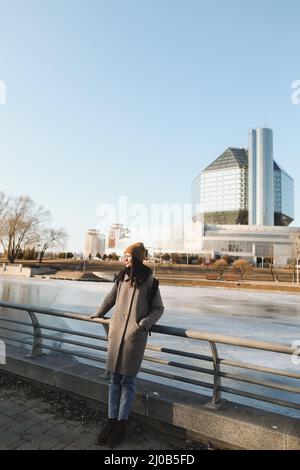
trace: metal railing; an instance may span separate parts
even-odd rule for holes
[[[260,341],[196,330],[159,325],[154,325],[151,330],[154,333],[182,338],[187,344],[183,343],[183,348],[179,350],[152,344],[147,345],[143,361],[156,365],[155,369],[148,368],[143,366],[141,372],[163,378],[212,390],[212,396],[207,406],[217,408],[223,403],[222,392],[229,394],[293,409],[300,410],[300,399],[295,401],[291,400],[289,394],[300,394],[300,373],[220,357],[218,345],[225,345],[287,355],[291,355],[296,351],[290,346],[280,343]],[[99,344],[93,344],[77,340],[53,336],[43,330],[107,342],[107,337],[76,330],[67,329],[41,323],[36,314],[102,324],[109,325],[110,319],[91,319],[86,315],[49,308],[1,301],[0,307],[7,309],[20,310],[28,313],[32,322],[28,322],[5,316],[0,316],[0,320],[4,325],[0,324],[0,331],[8,331],[29,336],[29,338],[13,338],[0,335],[1,340],[14,342],[31,346],[31,353],[25,357],[33,358],[42,355],[44,350],[50,350],[102,363],[106,362],[105,355],[98,356],[85,352],[85,349],[105,353],[107,348]],[[187,350],[190,340],[205,341],[210,345],[210,355],[196,353]],[[224,385],[224,380],[236,383],[245,383],[251,386],[260,386],[267,390],[264,394],[231,387]],[[49,340],[79,347],[80,350],[74,351],[46,344],[44,340]],[[238,373],[234,369],[242,369],[255,372],[256,376]],[[270,390],[282,393],[288,397],[270,396]],[[169,368],[180,369],[181,375],[169,372]],[[24,331],[23,326],[32,327],[32,331]],[[182,359],[170,360],[169,356],[176,356]],[[205,376],[211,376],[211,382],[205,381]],[[157,355],[148,355],[151,351]],[[205,363],[212,365],[210,369]],[[187,376],[183,373],[193,374]],[[186,362],[188,358],[192,362]],[[226,367],[232,369],[226,371]],[[263,376],[257,377],[257,373]]]

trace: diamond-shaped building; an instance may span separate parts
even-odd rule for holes
[[[258,225],[265,226],[272,225],[287,226],[294,220],[294,181],[273,159],[273,135],[271,129],[264,128],[250,131],[249,149],[229,147],[194,179],[192,185],[193,220],[202,222],[209,225]]]

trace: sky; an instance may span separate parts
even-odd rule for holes
[[[129,204],[187,204],[191,202],[191,181],[229,146],[248,146],[248,129],[267,126],[274,130],[274,158],[295,179],[295,225],[300,225],[300,207],[298,203],[300,191],[300,105],[292,102],[292,82],[300,80],[299,27],[300,5],[299,0],[209,0],[9,0],[0,0],[0,78],[6,86],[6,104],[0,104],[0,190],[10,195],[26,194],[52,212],[52,227],[64,227],[69,235],[68,249],[82,251],[85,231],[98,225],[97,209],[104,204],[117,205],[120,196],[126,196]]]

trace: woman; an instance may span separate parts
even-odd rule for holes
[[[107,444],[112,448],[124,440],[127,430],[128,417],[134,402],[136,382],[136,378],[142,361],[147,341],[148,331],[160,318],[164,309],[159,289],[156,285],[156,293],[153,292],[154,280],[151,269],[144,265],[145,249],[143,243],[136,243],[129,246],[125,251],[125,268],[119,273],[112,289],[96,312],[91,318],[102,318],[115,304],[116,306],[110,324],[108,337],[107,370],[110,374],[108,409],[108,419],[97,440],[100,445]]]

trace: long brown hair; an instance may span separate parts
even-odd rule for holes
[[[137,258],[134,256],[132,256],[132,263],[130,267],[127,267],[120,271],[117,277],[121,281],[125,280],[124,279],[125,273],[127,273],[129,277],[130,281],[130,285],[131,287],[135,286],[138,287],[144,283],[148,277],[152,274],[152,270],[148,267],[141,261]]]

